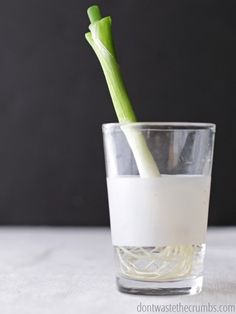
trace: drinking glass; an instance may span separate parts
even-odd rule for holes
[[[117,284],[119,290],[123,292],[138,294],[171,295],[180,294],[196,294],[202,290],[203,276],[203,263],[206,245],[206,237],[212,166],[215,129],[215,125],[208,123],[109,123],[103,125],[103,132],[108,196],[112,242],[114,247]]]

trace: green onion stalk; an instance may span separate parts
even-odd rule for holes
[[[88,15],[91,23],[89,27],[90,32],[86,33],[85,36],[98,58],[102,67],[110,93],[118,121],[125,124],[121,126],[132,151],[141,177],[151,177],[160,175],[157,165],[152,155],[142,134],[133,128],[127,127],[125,123],[133,122],[137,121],[136,116],[132,107],[121,73],[117,59],[111,29],[111,17],[106,17],[102,18],[100,10],[98,6],[93,6],[88,9]]]
[[[157,165],[148,147],[145,139],[142,133],[126,124],[127,123],[137,122],[136,116],[133,109],[123,80],[118,62],[113,40],[111,26],[112,22],[110,16],[102,17],[99,7],[95,5],[88,8],[88,16],[90,21],[89,32],[85,34],[86,39],[93,49],[101,65],[109,90],[118,120],[121,124],[121,128],[125,135],[134,156],[140,176],[143,177],[156,177],[161,175]],[[117,254],[120,260],[121,270],[125,276],[138,279],[155,280],[164,280],[181,277],[190,274],[194,249],[192,246],[181,245],[177,246],[168,246],[160,248],[137,248],[117,247]],[[159,263],[161,258],[163,262],[162,266],[157,268],[153,271],[152,266]],[[148,259],[148,263],[143,269],[138,266],[143,259],[145,264]],[[169,261],[175,263],[170,272],[167,266]]]

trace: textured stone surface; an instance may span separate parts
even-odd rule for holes
[[[1,228],[0,229],[0,314],[11,314],[58,314],[63,313],[70,314],[81,313],[79,314],[102,313],[126,314],[138,313],[137,306],[141,303],[146,305],[151,304],[188,304],[234,304],[236,299],[236,228],[226,228],[210,229],[208,233],[208,239],[207,254],[205,264],[205,279],[203,292],[196,296],[168,297],[150,297],[126,295],[118,292],[115,285],[114,274],[113,257],[109,230],[105,228]]]

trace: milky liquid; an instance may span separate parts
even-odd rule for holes
[[[147,178],[142,178],[139,176],[122,176],[112,177],[107,179],[109,206],[112,237],[113,244],[119,246],[148,246],[165,245],[200,244],[205,243],[208,213],[210,186],[210,176],[170,175],[163,175],[159,177]]]

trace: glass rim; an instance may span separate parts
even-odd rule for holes
[[[128,126],[141,127],[142,130],[149,129],[150,126],[150,131],[155,130],[175,131],[178,130],[192,130],[196,131],[203,130],[212,130],[214,133],[216,129],[216,124],[212,123],[198,122],[120,122],[114,122],[110,123],[103,123],[102,126],[103,131],[106,131],[119,128],[123,126]]]

